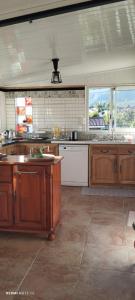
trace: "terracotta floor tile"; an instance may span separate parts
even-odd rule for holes
[[[124,202],[123,198],[112,197],[108,197],[104,196],[106,197],[95,197],[94,200],[93,209],[96,210],[104,211],[105,210],[115,212],[122,212],[120,213],[124,212]]]
[[[88,244],[87,244],[85,248],[82,264],[95,268],[107,269],[116,270],[123,272],[125,272],[127,268],[128,270],[129,265],[128,258],[128,251],[126,247],[118,246],[109,246],[105,247],[102,245],[92,246],[94,245]]]
[[[1,300],[2,297],[6,297],[6,299],[13,297],[11,296],[6,296],[5,293],[7,291],[11,292],[11,288],[13,291],[22,279],[27,270],[31,264],[37,252],[41,247],[45,243],[40,239],[36,239],[35,237],[27,236],[22,234],[22,236],[17,234],[10,234],[9,233],[8,238],[1,238],[0,249],[0,274],[2,274],[2,276],[0,276],[0,290],[1,296],[0,300]]]
[[[133,249],[134,245],[135,237],[135,232],[132,227],[127,227],[126,225],[125,232],[126,245],[132,247]],[[134,250],[135,252],[135,249]]]
[[[131,198],[133,197],[129,198],[124,198],[124,210],[128,212],[131,211],[135,211],[135,198]]]
[[[126,245],[126,241],[125,234],[123,226],[117,225],[107,225],[91,224],[91,226],[89,226],[87,233],[87,242],[91,244],[100,245],[104,246],[105,247],[111,245],[115,245],[113,246],[119,245],[117,246]]]
[[[86,241],[87,235],[88,225],[75,224],[75,225],[70,222],[67,224],[62,223],[57,232],[57,241],[70,242],[75,242],[84,243]]]
[[[77,207],[79,208],[75,208],[67,209],[69,208],[62,209],[61,216],[61,223],[64,224],[81,225],[88,225],[91,220],[91,211],[89,211],[89,209],[85,207],[86,208],[82,207],[83,208]]]
[[[82,300],[80,299],[87,300],[91,299],[94,300],[134,300],[135,298],[135,287],[134,282],[135,278],[135,274],[126,273],[113,271],[104,270],[100,269],[100,268],[93,271],[92,269],[88,270],[88,268],[83,268],[80,274],[80,280],[79,280],[75,290],[74,289],[73,299],[78,300]]]
[[[53,242],[53,245],[49,243],[48,246],[43,249],[40,253],[38,257],[37,261],[41,262],[44,264],[63,264],[73,266],[80,266],[84,249],[84,244],[77,242],[68,242],[56,240],[56,241]]]
[[[47,241],[42,235],[33,235],[9,233],[0,233],[0,300],[84,300],[135,300],[135,250],[132,245],[135,239],[135,231],[131,228],[127,227],[128,214],[129,210],[134,210],[135,206],[135,199],[131,198],[118,198],[83,195],[81,193],[81,187],[62,187],[62,196],[61,225],[58,226],[56,233],[56,239],[52,242]],[[15,290],[22,281],[22,284],[19,292],[30,292],[26,295],[6,296],[4,291],[12,289]],[[29,293],[34,292],[34,294]]]
[[[117,212],[112,212],[111,210],[109,211],[101,211],[103,210],[99,211],[100,210],[93,212],[92,216],[91,217],[91,223],[95,224],[108,225],[113,225],[126,226],[127,222],[127,218],[126,214]]]
[[[39,297],[39,299],[49,300],[53,299],[54,300],[70,298],[70,296],[72,293],[78,279],[79,268],[71,266],[63,265],[53,265],[55,264],[50,265],[44,264],[41,262],[36,262],[26,279],[23,283],[20,290],[33,291],[35,299]]]
[[[62,198],[62,208],[71,209],[75,209],[79,210],[88,208],[87,209],[89,210],[89,214],[93,209],[94,199],[88,196],[84,196],[76,195],[78,196],[74,195],[76,196],[71,196],[65,199]]]
[[[33,259],[25,256],[26,257],[19,258],[15,256],[15,252],[14,254],[14,258],[8,257],[8,253],[7,256],[7,258],[0,257],[0,275],[1,273],[0,282],[0,298],[5,295],[6,292],[10,292],[16,288],[22,279],[26,271],[31,264]],[[7,298],[8,300],[8,295]]]

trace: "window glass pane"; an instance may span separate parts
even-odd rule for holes
[[[89,91],[88,100],[89,108],[88,106],[89,114],[89,121],[88,126],[89,130],[98,129],[107,130],[109,129],[110,117],[111,99],[111,89],[109,88],[102,88],[94,89],[90,88]]]
[[[118,128],[135,128],[135,89],[127,90],[116,90],[115,93],[115,127]]]

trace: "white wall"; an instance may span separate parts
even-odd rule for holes
[[[0,91],[0,130],[5,130],[6,128],[6,114],[5,99],[5,93]]]

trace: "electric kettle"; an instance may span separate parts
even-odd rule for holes
[[[71,131],[70,138],[70,140],[75,141],[79,140],[78,139],[78,131]]]

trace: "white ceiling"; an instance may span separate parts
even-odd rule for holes
[[[85,84],[95,85],[114,84],[131,84],[135,83],[135,0],[130,0],[113,4],[61,15],[38,20],[29,23],[27,22],[15,25],[0,28],[0,87],[46,86],[50,85],[51,75],[53,68],[51,58],[56,57],[60,58],[59,67],[64,85]],[[5,19],[11,17],[64,5],[83,1],[65,1],[51,0],[51,5],[49,0],[38,0],[38,7],[37,0],[0,0],[0,19]]]

